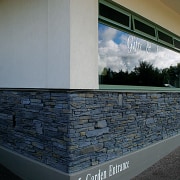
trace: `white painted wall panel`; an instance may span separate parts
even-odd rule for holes
[[[98,20],[98,1],[94,0],[11,0],[0,0],[0,82],[0,87],[15,88],[55,88],[88,89],[93,89],[98,88],[98,59],[98,40],[97,36],[98,32],[97,28]]]
[[[71,59],[70,63],[71,71],[71,88],[74,89],[80,89],[78,88],[87,89],[94,89],[98,88],[98,26],[98,1],[96,0],[71,0],[71,27],[70,31],[71,49]]]
[[[0,0],[0,25],[1,23],[0,32],[0,87],[43,87],[45,83],[45,68],[46,64],[43,62],[47,61],[47,4],[47,0],[43,1],[39,1],[33,0],[29,1],[19,0]]]
[[[48,82],[47,87],[50,88],[70,88],[70,1],[68,0],[49,0],[48,11],[48,66],[47,70],[48,78],[47,76]]]
[[[5,0],[0,0],[0,56],[0,87],[17,88],[70,88],[70,69],[69,65],[70,49],[69,30],[70,32],[69,15],[69,0]]]

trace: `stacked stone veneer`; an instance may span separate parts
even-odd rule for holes
[[[73,173],[88,167],[97,165],[107,161],[124,155],[179,133],[180,131],[180,93],[170,92],[163,93],[135,92],[128,93],[124,92],[91,91],[31,90],[8,90],[2,89],[0,92],[0,145],[12,150],[20,154],[61,170],[68,173]]]

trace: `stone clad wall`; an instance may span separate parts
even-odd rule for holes
[[[67,93],[63,92],[37,91],[4,91],[0,91],[0,145],[33,159],[51,166],[66,172],[68,171],[68,164],[67,143],[66,139],[68,130],[69,112],[69,98]]]
[[[134,151],[138,150],[151,144],[157,142],[174,135],[180,132],[180,93],[129,93],[107,92],[86,92],[84,93],[73,93],[71,96],[71,117],[69,128],[69,132],[71,145],[69,147],[69,153],[71,158],[71,162],[69,165],[70,172],[81,170],[86,167],[96,165]]]
[[[133,92],[129,93],[123,92],[97,91],[79,91],[27,90],[0,90],[0,145],[33,159],[58,169],[64,172],[71,173],[76,172],[89,167],[94,166],[137,150],[177,134],[180,132],[180,93],[163,93]]]

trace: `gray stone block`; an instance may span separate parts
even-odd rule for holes
[[[97,121],[95,125],[95,128],[103,128],[107,127],[107,123],[106,120],[101,120],[103,121]]]
[[[100,129],[96,129],[91,131],[87,131],[86,134],[87,137],[91,137],[98,136],[105,134],[109,132],[109,128],[107,126],[106,128]]]

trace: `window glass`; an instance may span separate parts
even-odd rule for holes
[[[173,38],[170,36],[160,31],[158,31],[158,38],[163,41],[170,44],[173,44]]]
[[[99,49],[99,84],[124,85],[149,86],[165,87],[164,86],[175,88],[176,87],[180,87],[180,54],[176,52],[155,44],[151,42],[122,31],[115,29],[99,23],[98,25],[99,33],[99,43],[98,41]]]
[[[134,18],[135,29],[136,29],[147,34],[148,35],[155,37],[156,36],[155,32],[155,28],[148,25],[142,22],[135,19]]]
[[[176,48],[180,49],[180,41],[179,41],[175,39],[174,40],[174,44]]]

